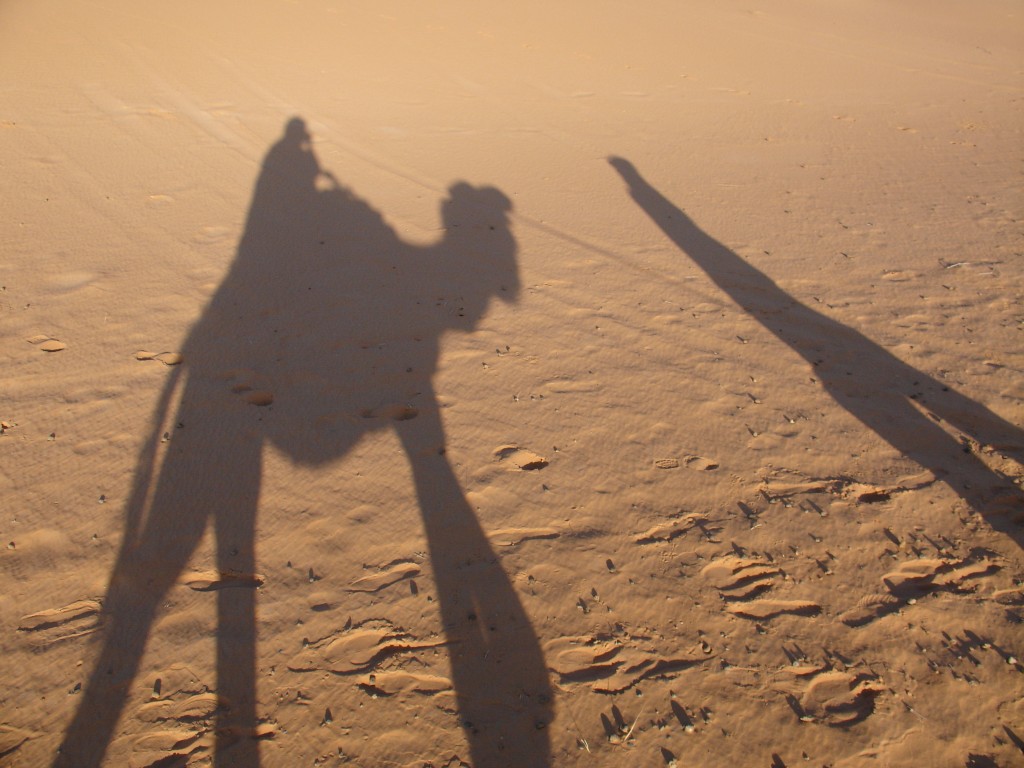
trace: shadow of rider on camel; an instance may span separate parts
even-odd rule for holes
[[[338,460],[371,431],[394,429],[411,465],[446,637],[459,715],[475,766],[548,766],[549,746],[544,725],[551,720],[550,686],[539,644],[524,610],[463,493],[445,453],[446,438],[433,385],[443,333],[474,330],[493,297],[512,302],[518,293],[517,247],[509,225],[510,200],[498,190],[456,183],[440,206],[445,235],[435,244],[421,247],[402,242],[380,214],[319,167],[304,121],[294,118],[264,160],[235,261],[183,345],[184,364],[175,369],[161,394],[126,509],[125,535],[103,604],[102,648],[54,766],[99,766],[108,748],[163,596],[173,587],[210,524],[215,536],[218,574],[216,654],[217,690],[215,765],[259,766],[255,538],[264,449],[271,444],[299,465],[322,467]],[[169,423],[171,440],[160,443]]]

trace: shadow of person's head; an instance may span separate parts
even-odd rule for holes
[[[287,122],[285,128],[284,140],[289,143],[300,145],[310,141],[310,135],[305,120],[299,117],[292,117]]]

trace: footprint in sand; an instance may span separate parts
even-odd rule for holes
[[[684,458],[683,463],[685,467],[699,471],[713,471],[718,469],[720,465],[717,461],[696,455],[692,455]]]
[[[731,605],[726,608],[728,612],[741,617],[756,620],[767,620],[783,615],[815,616],[821,613],[821,606],[811,601],[763,599],[754,601],[750,603]]]
[[[799,701],[800,719],[806,722],[816,722],[835,727],[846,727],[861,722],[875,712],[875,698],[887,689],[872,676],[864,674],[853,674],[842,671],[826,671],[814,676]]]
[[[850,627],[855,628],[864,626],[880,618],[897,611],[903,605],[902,601],[890,595],[875,594],[862,597],[856,605],[842,612],[838,617],[840,621]]]
[[[715,586],[726,601],[739,601],[750,600],[772,588],[774,578],[780,575],[780,570],[773,565],[731,555],[713,561],[700,572]]]
[[[70,271],[59,274],[47,279],[46,284],[52,291],[64,293],[73,291],[93,283],[100,276],[95,273],[87,271]]]
[[[195,760],[202,757],[213,748],[216,736],[209,730],[205,729],[197,731],[182,728],[163,730],[145,734],[135,740],[129,763],[133,768],[155,768],[166,765],[193,765]]]
[[[272,391],[259,388],[251,382],[260,378],[254,371],[246,369],[237,369],[223,373],[221,379],[229,383],[231,392],[237,395],[247,403],[258,406],[270,406],[274,401],[274,395]]]
[[[0,758],[4,758],[8,757],[23,745],[26,741],[39,735],[29,731],[12,727],[4,724],[0,724]],[[11,766],[18,763],[12,762]]]
[[[446,677],[417,673],[412,673],[400,670],[372,673],[360,677],[356,685],[375,696],[388,696],[407,693],[432,694],[452,689],[453,685],[450,679]]]
[[[183,722],[204,721],[212,718],[216,712],[223,704],[215,693],[206,692],[192,695],[180,700],[176,700],[169,698],[161,699],[143,704],[137,711],[136,716],[142,721],[152,723],[167,721],[172,722]]]
[[[232,229],[227,226],[206,225],[201,227],[193,235],[193,240],[201,244],[214,244],[222,242],[228,239],[233,233]]]
[[[705,516],[694,513],[681,513],[666,521],[655,525],[643,532],[634,536],[635,543],[642,545],[651,544],[659,542],[668,542],[680,536],[684,535],[695,527],[708,532],[707,525],[712,521]]]
[[[183,360],[183,356],[175,352],[162,352],[156,353],[142,350],[144,351],[138,351],[135,355],[135,359],[141,361],[156,360],[168,366],[172,366],[180,364]]]
[[[805,616],[813,616],[820,613],[821,606],[811,601],[771,599],[760,597],[773,588],[775,579],[781,575],[781,571],[772,564],[731,555],[727,555],[715,560],[700,571],[715,587],[727,604],[725,610],[733,615],[756,620],[766,620],[786,614]]]
[[[545,656],[551,669],[558,674],[560,684],[590,683],[593,691],[599,693],[620,693],[653,676],[666,674],[699,664],[713,657],[696,648],[691,651],[665,655],[645,651],[630,644],[611,641],[599,641],[591,636],[556,638],[545,645]]]
[[[1015,588],[1005,589],[995,591],[992,595],[992,599],[996,602],[1003,605],[1024,605],[1024,588],[1016,587]]]
[[[558,674],[563,682],[590,680],[611,675],[621,665],[621,661],[614,658],[622,651],[622,646],[615,642],[600,642],[590,636],[556,638],[548,643],[545,648],[545,656],[548,660],[549,667]]]
[[[950,558],[916,559],[902,563],[894,570],[884,575],[881,580],[888,592],[865,596],[854,606],[841,613],[838,618],[849,627],[861,627],[915,602],[920,597],[932,592],[972,593],[975,588],[969,581],[991,575],[999,570],[1001,565],[982,555],[960,559]]]
[[[562,533],[556,528],[510,528],[495,530],[489,533],[489,539],[498,546],[514,546],[524,541],[550,539],[558,538]]]
[[[368,419],[377,418],[385,418],[397,421],[401,421],[410,420],[416,418],[419,414],[417,409],[411,406],[397,405],[391,405],[382,407],[369,409],[365,409],[359,413],[364,418]]]
[[[248,403],[258,406],[268,406],[273,403],[274,397],[272,392],[264,390],[250,390],[242,393],[242,398]]]
[[[195,572],[183,575],[179,582],[196,591],[214,591],[229,588],[257,588],[263,585],[265,581],[262,575],[227,571],[223,572],[212,570],[211,571]]]
[[[409,561],[399,561],[384,566],[376,572],[360,578],[353,582],[345,591],[352,592],[358,592],[373,593],[385,588],[402,580],[414,577],[420,573],[421,569],[416,563]]]
[[[930,473],[921,473],[903,478],[898,484],[888,487],[859,482],[850,478],[811,478],[793,470],[766,468],[761,470],[763,476],[760,492],[769,503],[786,502],[794,497],[821,494],[836,496],[865,504],[874,504],[888,501],[896,494],[911,490],[917,490],[935,482],[935,477]]]
[[[314,671],[328,671],[338,674],[351,674],[366,671],[375,666],[385,658],[403,652],[443,646],[447,641],[438,638],[419,640],[387,621],[373,619],[335,633],[308,645],[287,663],[288,669],[295,672]]]
[[[885,270],[882,274],[882,278],[890,282],[906,282],[920,277],[919,273],[905,270]]]
[[[203,759],[211,743],[204,736],[213,732],[215,720],[218,714],[231,706],[230,702],[219,696],[187,665],[177,663],[156,671],[150,700],[135,706],[132,716],[139,724],[126,739],[134,739],[129,766],[192,765],[195,758]]]
[[[696,455],[687,455],[681,459],[673,457],[659,458],[654,460],[654,467],[661,469],[673,469],[683,466],[690,469],[700,471],[710,471],[717,470],[720,465],[717,461]]]
[[[538,470],[548,466],[549,462],[543,457],[531,451],[514,444],[497,447],[492,453],[498,461],[506,465],[513,471],[525,471]]]
[[[29,634],[32,643],[38,645],[47,645],[60,641],[82,636],[95,631],[100,627],[101,601],[93,599],[77,601],[57,609],[50,609],[24,616],[19,623],[18,630]]]
[[[965,593],[974,591],[974,586],[963,583],[968,580],[992,574],[999,570],[1001,566],[984,556],[960,560],[952,559],[919,559],[902,563],[896,570],[884,575],[882,581],[891,594],[898,598],[913,598],[934,591]]]
[[[36,335],[25,340],[29,343],[37,346],[41,351],[48,352],[56,352],[61,351],[67,348],[66,344],[49,336],[43,335]]]

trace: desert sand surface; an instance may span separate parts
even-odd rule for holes
[[[5,488],[0,530],[0,766],[338,766],[398,767],[921,766],[972,768],[1024,766],[1024,7],[1011,0],[525,2],[10,0],[0,5],[0,166],[2,177],[0,470]]]

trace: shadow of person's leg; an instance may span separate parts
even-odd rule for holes
[[[956,390],[924,375],[911,368],[912,372],[931,390],[921,404],[923,409],[931,412],[982,445],[987,446],[1019,463],[1024,465],[1024,429],[1009,422],[983,405],[967,397]]]
[[[834,401],[901,454],[931,472],[936,479],[946,484],[996,529],[1009,534],[1019,545],[1023,541],[1014,510],[1024,508],[1024,492],[1014,481],[1014,451],[1021,446],[1024,433],[982,405],[957,392],[949,386],[908,365],[863,336],[824,318],[814,325],[812,313],[804,311],[802,332],[828,341],[830,331],[844,342],[838,353],[826,356],[813,368],[816,377]],[[1001,472],[998,457],[991,457],[992,467],[964,440],[964,436],[995,447],[995,452],[1010,459]]]
[[[410,461],[425,527],[444,629],[450,644],[450,664],[458,704],[460,721],[468,737],[472,764],[480,768],[499,766],[534,766],[540,768],[549,764],[549,739],[545,729],[551,718],[551,688],[539,642],[520,602],[463,493],[443,450],[445,440],[436,402],[426,398],[428,404],[417,419],[397,423],[398,432]]]

